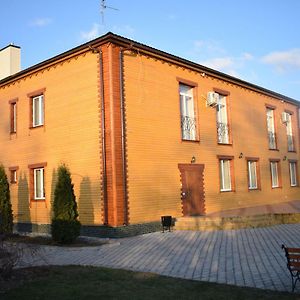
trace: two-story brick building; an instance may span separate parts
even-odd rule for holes
[[[112,227],[114,231],[149,226],[160,220],[161,215],[183,216],[204,215],[212,212],[299,200],[299,102],[285,96],[114,34],[109,33],[101,37],[1,80],[0,85],[0,139],[1,149],[0,162],[4,165],[11,180],[11,196],[16,223],[23,229],[38,225],[47,226],[51,221],[51,207],[56,179],[56,168],[63,162],[70,168],[78,204],[80,220],[85,227],[96,234],[107,226]]]

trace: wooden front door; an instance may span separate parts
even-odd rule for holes
[[[181,196],[183,208],[183,215],[188,216],[205,215],[205,207],[204,202],[205,198],[204,189],[204,176],[203,178],[204,164],[179,164],[178,167],[180,171],[181,175],[181,181],[182,185]]]

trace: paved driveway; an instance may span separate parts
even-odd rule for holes
[[[115,240],[115,243],[97,247],[70,248],[52,247],[43,247],[41,256],[35,256],[34,260],[29,257],[21,266],[32,265],[41,265],[45,264],[62,265],[72,264],[100,266],[147,272],[152,272],[164,275],[196,280],[206,281],[276,290],[291,291],[291,280],[286,265],[285,256],[280,244],[284,243],[291,247],[300,247],[300,224],[286,224],[263,228],[216,231],[212,232],[178,231],[163,233],[158,232],[130,238]],[[300,292],[300,282],[297,291]]]

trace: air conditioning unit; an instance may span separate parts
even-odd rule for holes
[[[215,92],[211,91],[212,92],[208,92],[207,97],[207,106],[213,107],[217,105],[218,105],[219,99],[219,94]]]
[[[282,123],[286,124],[288,121],[289,114],[285,112],[282,112]]]

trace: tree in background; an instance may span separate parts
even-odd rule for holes
[[[68,168],[64,165],[62,165],[57,169],[58,176],[57,183],[55,189],[54,195],[53,212],[53,216],[51,226],[51,232],[53,240],[62,243],[71,243],[79,236],[80,232],[81,225],[78,219],[78,213],[76,200],[70,172]]]
[[[0,165],[0,233],[10,234],[13,230],[13,213],[10,198],[10,193],[8,180],[3,165]]]

